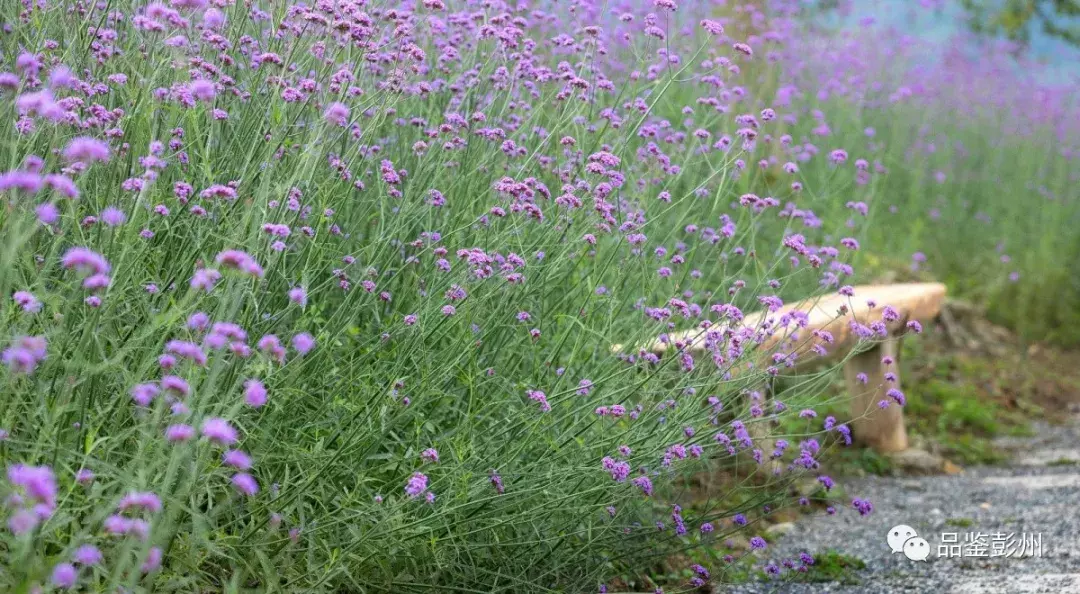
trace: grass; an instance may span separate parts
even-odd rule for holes
[[[945,520],[945,524],[952,527],[963,528],[967,528],[973,526],[975,521],[970,518],[949,518]]]
[[[808,583],[839,583],[845,585],[857,585],[861,583],[858,572],[866,568],[866,563],[858,557],[841,553],[833,549],[829,549],[816,555],[814,564],[809,566],[808,570],[804,573],[797,573],[791,578],[793,582]]]
[[[946,456],[962,464],[991,464],[1005,460],[1005,455],[998,451],[991,442],[994,437],[1004,434],[1004,427],[1024,426],[1027,420],[1022,416],[1005,414],[999,405],[987,399],[978,389],[971,386],[969,378],[963,378],[952,382],[934,379],[924,384],[916,384],[908,389],[909,404],[905,411],[911,411],[910,422],[913,431],[927,436],[939,444]]]
[[[1050,467],[1056,467],[1073,466],[1080,465],[1080,460],[1073,459],[1071,458],[1064,457],[1049,461],[1045,464]]]
[[[830,459],[830,466],[841,469],[842,474],[872,475],[885,476],[893,473],[895,466],[888,456],[880,454],[869,448],[862,448],[855,450],[845,450],[836,452]]]
[[[409,591],[427,585],[477,591],[578,590],[662,555],[709,544],[715,539],[698,528],[774,502],[776,493],[756,488],[739,509],[716,506],[685,513],[688,535],[642,529],[663,517],[649,496],[714,461],[737,458],[715,441],[716,424],[750,420],[735,404],[769,372],[765,368],[727,379],[723,371],[760,356],[751,345],[711,366],[612,354],[612,343],[639,344],[669,330],[721,314],[711,305],[755,309],[761,295],[823,293],[820,272],[806,260],[794,269],[778,248],[799,223],[772,206],[737,205],[742,194],[769,190],[763,176],[738,173],[752,146],[720,150],[692,134],[728,119],[702,109],[690,135],[656,139],[700,90],[677,81],[703,67],[708,32],[686,41],[687,63],[599,91],[610,80],[601,65],[580,67],[583,85],[537,71],[507,88],[503,76],[524,66],[514,33],[495,40],[474,17],[454,21],[456,57],[439,67],[445,40],[436,21],[401,23],[384,11],[371,30],[361,14],[325,16],[337,8],[231,4],[217,12],[122,1],[82,14],[58,3],[43,7],[0,6],[3,22],[20,23],[0,40],[5,66],[4,158],[0,294],[4,295],[0,411],[14,528],[2,534],[6,567],[0,590],[27,591],[53,578],[97,590]],[[617,52],[618,67],[650,69],[661,46],[655,37],[643,36]],[[824,227],[806,226],[802,241],[825,245],[845,227],[838,219]],[[71,574],[67,564],[83,544],[97,547],[103,559]],[[556,72],[564,50],[545,43],[536,59]],[[539,20],[529,35],[551,40],[562,27]],[[372,56],[384,36],[404,44],[393,56]],[[122,503],[131,491],[155,498],[144,509]],[[820,258],[820,264],[847,266],[847,250]],[[368,44],[341,34],[341,18]],[[645,102],[646,112],[622,108],[622,100]],[[76,482],[79,470],[93,470],[94,481]],[[800,408],[810,395],[793,395],[788,404]],[[79,199],[57,196],[73,185]],[[282,25],[280,37],[260,33]]]

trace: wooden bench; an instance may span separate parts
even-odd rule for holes
[[[940,314],[947,288],[941,283],[911,283],[904,284],[855,286],[850,297],[839,293],[786,305],[773,312],[763,311],[747,314],[738,325],[747,328],[764,328],[768,332],[758,349],[768,353],[777,348],[793,359],[796,366],[818,362],[824,357],[845,357],[860,343],[851,322],[866,326],[883,321],[885,305],[896,311],[896,319],[885,322],[887,335],[861,345],[870,347],[849,356],[844,365],[844,373],[851,400],[852,429],[855,439],[881,452],[904,451],[908,445],[901,407],[894,404],[882,410],[878,404],[891,388],[900,389],[899,368],[900,341],[909,330],[908,322],[929,322]],[[658,354],[677,348],[693,354],[704,354],[709,335],[715,336],[729,326],[715,325],[708,329],[699,328],[670,334],[664,339],[647,344],[644,350]],[[782,327],[779,322],[787,314],[805,317],[806,323],[802,328],[794,322]],[[614,345],[612,351],[623,351],[623,345]],[[892,381],[885,381],[886,373],[896,376]]]

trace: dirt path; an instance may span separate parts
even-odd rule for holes
[[[804,550],[816,555],[830,548],[863,560],[867,567],[853,574],[857,584],[767,582],[742,585],[726,591],[748,594],[764,592],[816,593],[831,592],[876,594],[911,592],[940,594],[1019,593],[1080,593],[1080,414],[1064,425],[1034,424],[1035,437],[1002,439],[997,443],[1015,452],[1012,462],[1005,466],[971,467],[956,475],[909,477],[871,477],[844,480],[849,495],[871,499],[876,511],[865,519],[848,509],[833,517],[817,516],[796,522],[784,536],[776,536],[767,552],[775,560],[794,557]],[[930,556],[925,562],[909,560],[903,553],[891,553],[885,537],[892,527],[903,524],[914,528],[930,547]],[[982,533],[990,550],[991,541],[1014,547],[1010,556],[974,556],[982,551],[963,546],[970,533]],[[1041,538],[1041,555],[1018,555],[1016,549],[1024,534]],[[955,534],[960,554],[938,555],[945,533]]]

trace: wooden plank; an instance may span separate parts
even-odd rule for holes
[[[883,453],[895,452],[907,449],[908,443],[901,406],[886,395],[889,389],[900,389],[899,360],[901,338],[891,337],[869,350],[854,354],[844,364],[844,374],[851,402],[850,412],[854,439]],[[895,381],[891,382],[885,379],[885,373],[895,374]],[[885,399],[890,403],[887,408],[881,409],[878,403]],[[866,382],[859,381],[859,374],[865,374]]]
[[[900,321],[888,325],[890,332],[899,334],[907,320],[927,322],[939,315],[945,298],[946,288],[942,283],[908,283],[906,284],[856,286],[852,297],[835,294],[786,305],[775,312],[761,311],[747,314],[738,326],[758,329],[767,334],[757,351],[769,351],[785,343],[784,353],[795,354],[796,363],[804,363],[808,360],[821,360],[818,356],[807,356],[817,344],[827,355],[844,356],[857,341],[849,326],[852,320],[865,326],[881,319],[884,306],[889,305],[901,315]],[[708,329],[697,328],[670,334],[666,342],[658,339],[646,345],[645,349],[659,355],[673,348],[676,343],[685,343],[687,351],[696,354],[704,352],[709,335],[718,335],[731,326],[727,324],[717,324]],[[804,329],[791,322],[787,327],[780,326],[779,321],[784,315],[794,313],[805,314],[808,323]],[[830,343],[811,334],[814,330],[822,330],[831,334],[834,340]],[[613,345],[612,350],[619,353],[624,349],[624,345]],[[875,301],[875,307],[870,307],[867,301]]]

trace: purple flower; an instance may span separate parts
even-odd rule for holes
[[[628,478],[631,468],[628,462],[616,460],[610,457],[604,457],[602,460],[602,465],[610,474],[613,480],[617,482],[623,482]]]
[[[264,274],[263,270],[252,256],[240,250],[231,249],[220,252],[215,258],[215,262],[226,268],[232,268],[253,276],[261,278]]]
[[[23,336],[14,340],[10,347],[0,352],[0,359],[12,372],[30,375],[47,356],[47,342],[43,336]]]
[[[40,520],[37,514],[28,509],[19,509],[10,516],[7,523],[9,529],[14,535],[19,536],[27,533],[33,530],[38,524]]]
[[[103,528],[107,534],[118,536],[126,534],[130,531],[132,525],[131,520],[119,515],[110,515],[103,522]]]
[[[25,313],[39,313],[42,307],[42,303],[32,294],[26,291],[16,291],[12,297],[15,303],[21,307]]]
[[[749,543],[752,550],[761,550],[766,548],[767,544],[765,540],[759,536],[755,536],[750,539]]]
[[[56,224],[59,219],[60,215],[59,209],[52,203],[47,202],[39,205],[34,209],[39,221],[43,225],[51,225]]]
[[[165,352],[191,361],[200,366],[204,366],[209,362],[206,354],[199,345],[191,342],[176,340],[169,340],[165,346]]]
[[[294,335],[291,341],[292,347],[301,355],[307,355],[315,346],[315,339],[308,333],[305,332]]]
[[[134,491],[124,496],[118,504],[118,511],[125,511],[132,508],[142,509],[153,513],[161,512],[162,504],[160,499],[155,493],[147,491],[142,492]]]
[[[211,441],[219,445],[226,446],[230,446],[234,444],[238,441],[238,433],[225,419],[219,418],[211,418],[204,421],[201,428],[202,435]]]
[[[349,108],[345,104],[338,102],[332,102],[326,109],[324,113],[324,119],[331,124],[343,127],[347,125],[350,112]]]
[[[110,265],[104,257],[97,253],[85,247],[72,247],[62,256],[61,263],[65,268],[74,269],[80,272],[105,275],[109,273],[111,269]]]
[[[533,390],[527,390],[526,394],[528,398],[536,402],[540,405],[541,412],[550,412],[551,407],[547,400],[545,393],[541,391]]]
[[[238,197],[236,190],[228,185],[214,184],[203,190],[199,193],[199,197],[205,199],[221,198],[231,202]],[[183,191],[188,192],[187,187]]]
[[[158,569],[161,565],[163,553],[160,547],[155,546],[150,548],[146,558],[140,568],[143,573],[150,573]]]
[[[23,171],[13,171],[0,174],[0,192],[6,191],[12,189],[16,189],[28,194],[36,194],[42,189],[44,182],[43,178],[39,175],[35,173]]]
[[[99,215],[100,220],[108,226],[113,227],[119,226],[126,222],[127,218],[124,212],[118,208],[112,206],[108,206]]]
[[[249,474],[241,472],[234,475],[231,480],[234,487],[241,493],[247,496],[252,496],[258,493],[259,487],[255,478]]]
[[[188,317],[187,323],[187,327],[191,329],[200,331],[205,330],[209,323],[209,316],[203,312],[197,312]]]
[[[501,476],[496,473],[494,469],[490,471],[489,481],[495,489],[498,494],[503,494],[505,490],[501,477]]]
[[[188,396],[190,392],[190,387],[187,381],[178,376],[172,375],[167,375],[161,378],[161,389],[172,392],[182,397]]]
[[[284,363],[285,355],[285,349],[281,346],[280,341],[275,335],[265,335],[258,341],[257,346],[258,348],[272,357],[280,363]]]
[[[906,400],[905,396],[903,392],[895,388],[890,388],[886,393],[886,397],[893,399],[898,405],[903,406],[906,404]]]
[[[205,290],[203,291],[210,292],[221,277],[221,273],[214,269],[201,268],[196,270],[190,282],[190,286],[194,289]]]
[[[108,287],[111,282],[111,278],[104,274],[94,274],[85,278],[82,284],[83,288],[92,291],[97,291]]]
[[[241,450],[229,450],[224,453],[222,458],[223,464],[236,468],[239,470],[247,470],[251,468],[252,462],[250,456]]]
[[[64,150],[63,155],[66,160],[73,162],[77,161],[89,164],[96,161],[101,162],[107,162],[110,157],[110,153],[109,146],[104,142],[100,140],[88,137],[79,137],[72,140]]]
[[[439,463],[439,454],[435,448],[428,448],[421,452],[421,458],[424,462],[433,463]]]
[[[54,586],[61,589],[70,589],[74,587],[78,579],[78,571],[72,564],[64,562],[56,565],[53,570],[51,577],[51,581]]]
[[[651,496],[653,492],[653,485],[649,477],[642,475],[633,479],[631,483],[641,489],[644,495]]]
[[[14,464],[7,467],[7,474],[8,482],[14,486],[21,487],[28,497],[37,503],[43,504],[49,508],[55,508],[57,492],[55,477],[51,468],[47,466],[28,466],[21,464]]]
[[[61,64],[52,68],[49,73],[48,86],[54,89],[70,87],[75,80],[75,76],[68,67]]]
[[[72,561],[77,564],[82,565],[96,565],[102,562],[103,558],[102,553],[95,545],[85,544],[78,547],[72,555]]]
[[[428,482],[428,477],[422,473],[416,472],[409,479],[406,484],[404,489],[406,494],[411,498],[415,498],[420,496],[427,490]]]
[[[192,426],[185,424],[174,424],[167,427],[165,431],[165,437],[168,442],[181,442],[191,440],[195,435],[196,431]]]
[[[305,289],[300,285],[289,290],[288,295],[289,299],[302,307],[306,306],[307,302],[307,294]]]
[[[212,102],[216,95],[215,85],[210,81],[201,79],[197,79],[190,82],[188,86],[188,90],[193,97],[198,100],[204,102]]]
[[[259,408],[266,404],[267,400],[267,391],[265,387],[260,381],[253,379],[249,379],[244,382],[244,395],[246,404],[255,408]]]

